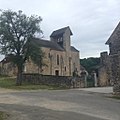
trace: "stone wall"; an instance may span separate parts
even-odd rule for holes
[[[120,52],[119,52],[116,54],[112,54],[108,55],[107,52],[102,52],[101,55],[101,65],[99,69],[98,75],[99,81],[99,85],[102,86],[107,86],[112,85],[113,87],[113,92],[116,94],[120,94]]]
[[[43,70],[39,72],[38,66],[37,66],[31,61],[30,60],[26,62],[25,67],[25,71],[23,72],[28,73],[39,73],[45,75],[56,75],[55,71],[59,71],[59,76],[72,76],[75,69],[77,69],[79,75],[80,73],[80,65],[79,56],[79,52],[72,52],[71,50],[71,54],[68,55],[70,56],[67,56],[66,51],[62,51],[52,50],[49,48],[42,47],[42,50],[45,54],[45,58],[44,56],[43,60],[46,65],[47,66],[43,66],[42,69]],[[57,56],[59,56],[59,64],[57,64]]]
[[[1,61],[0,66],[0,75],[14,76],[18,75],[17,74],[17,70],[16,66],[11,63],[2,63]]]
[[[111,71],[112,75],[112,80],[114,84],[113,85],[113,91],[115,94],[119,93],[120,95],[120,53],[114,55],[110,55],[111,63],[112,73]]]
[[[100,56],[101,56],[100,59],[100,68],[98,70],[98,74],[99,86],[107,86],[111,85],[111,73],[110,75],[111,71],[111,65],[110,58],[107,52],[102,52]]]
[[[80,88],[85,87],[84,83],[84,79],[83,79],[79,77],[76,77],[72,78],[74,77],[64,76],[57,76],[47,75],[33,74],[23,74],[22,78],[23,76],[23,81],[29,83],[33,84],[37,84],[52,85],[61,86],[65,86],[69,88]]]
[[[108,46],[109,44],[109,55],[105,55],[107,56],[104,60],[104,64],[102,64],[101,69],[102,67],[102,71],[100,75],[103,77],[101,78],[104,78],[100,80],[103,80],[105,78],[106,82],[107,80],[112,86],[113,84],[113,91],[116,95],[117,94],[119,93],[120,95],[120,21],[119,23],[109,38],[106,43]],[[104,51],[103,55],[107,54]],[[105,76],[105,77],[102,76],[104,76],[103,74],[105,74]]]
[[[72,69],[72,74],[73,76],[73,72],[76,71],[77,71],[77,74],[80,75],[80,59],[78,59],[79,57],[79,52],[71,52],[72,64],[71,63]]]

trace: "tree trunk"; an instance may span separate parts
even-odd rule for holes
[[[22,86],[22,65],[18,66],[17,65],[18,70],[16,82],[16,85],[20,86],[21,84]]]

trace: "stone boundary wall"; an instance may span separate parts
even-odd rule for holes
[[[22,74],[22,77],[23,81],[31,84],[37,84],[35,85],[39,84],[50,85],[65,86],[69,88],[80,88],[85,87],[84,81],[83,78],[79,77],[74,77],[74,78],[70,76],[59,76],[47,75],[33,74],[29,73],[31,74],[26,73],[28,74]]]

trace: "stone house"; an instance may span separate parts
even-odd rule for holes
[[[110,82],[108,84],[110,83],[114,85],[114,91],[116,91],[120,92],[120,21],[119,23],[109,38],[106,43],[108,46],[109,44],[109,51],[110,49],[109,55],[106,53],[104,53],[104,63],[103,67],[107,66],[105,67],[107,68],[103,71],[105,72],[107,77],[106,76],[106,81]]]
[[[6,57],[1,61],[0,62],[0,74],[3,75],[15,76],[17,73],[17,69],[14,64],[11,63],[8,57]]]
[[[66,27],[53,31],[51,35],[50,36],[50,40],[45,40],[37,38],[34,39],[34,42],[36,42],[36,44],[39,44],[43,52],[45,53],[44,62],[46,65],[47,66],[43,66],[41,71],[40,74],[46,75],[50,75],[67,76],[72,76],[75,71],[79,76],[80,74],[80,65],[79,56],[79,52],[75,47],[71,46],[71,35],[73,35],[72,32],[69,27]],[[27,73],[38,73],[38,66],[36,66],[33,62],[29,61],[28,60],[25,64],[24,72]],[[3,65],[2,61],[1,64]],[[1,67],[3,67],[6,65],[4,64],[5,65]],[[9,73],[8,71],[7,73]]]

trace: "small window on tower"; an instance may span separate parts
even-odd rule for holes
[[[59,65],[59,55],[57,55],[57,65]]]
[[[57,41],[58,43],[63,41],[63,38],[61,37],[59,37]]]

